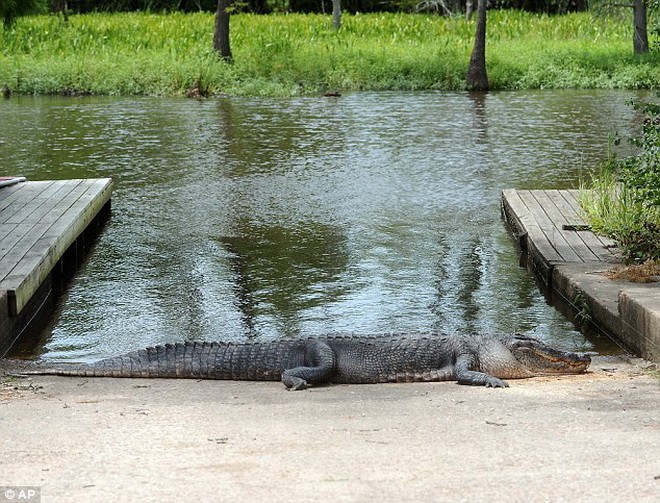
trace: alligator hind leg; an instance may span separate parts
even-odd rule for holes
[[[309,383],[313,383],[328,382],[334,373],[336,366],[336,356],[334,351],[326,342],[316,341],[309,341],[305,348],[305,356],[304,360],[305,366],[296,367],[291,369],[287,369],[281,374],[281,379],[287,388],[294,390],[298,390],[306,388]]]

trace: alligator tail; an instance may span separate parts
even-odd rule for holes
[[[302,355],[302,351],[293,351],[291,345],[280,342],[266,343],[242,344],[215,342],[187,342],[162,345],[139,350],[87,364],[61,364],[45,367],[36,366],[20,372],[20,375],[48,375],[104,377],[184,378],[241,380],[280,380],[282,371],[289,365],[298,364],[298,352]]]

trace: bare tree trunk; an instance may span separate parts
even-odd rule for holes
[[[341,18],[342,14],[341,9],[341,0],[332,0],[332,8],[333,6],[332,15],[332,22],[334,30],[339,30],[341,27]]]
[[[472,0],[466,0],[466,4],[465,17],[468,21],[472,18],[474,5]]]
[[[213,43],[213,49],[218,52],[221,58],[229,62],[232,60],[232,56],[230,47],[229,28],[229,16],[228,8],[231,0],[218,0],[215,21]]]
[[[647,6],[644,0],[633,0],[633,8],[634,28],[633,43],[634,53],[638,54],[649,52],[649,48],[647,30]]]
[[[475,43],[470,60],[466,80],[468,90],[479,91],[487,91],[489,87],[486,68],[485,52],[486,46],[486,26],[487,0],[478,0],[477,15],[475,38]]]

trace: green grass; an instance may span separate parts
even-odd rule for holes
[[[0,83],[19,93],[58,93],[64,90],[97,94],[181,95],[193,87],[212,94],[281,96],[319,93],[329,90],[462,90],[474,34],[474,23],[458,18],[445,18],[431,15],[395,14],[343,15],[343,28],[335,33],[329,16],[286,14],[263,16],[240,14],[231,17],[231,38],[234,64],[223,63],[210,51],[214,17],[210,14],[99,13],[71,16],[68,23],[54,16],[19,18],[12,29],[0,30]],[[592,17],[588,12],[557,17],[510,11],[489,11],[487,61],[492,89],[586,88],[660,88],[660,56],[657,52],[639,57],[632,54],[631,23]]]
[[[649,204],[636,190],[621,182],[613,166],[613,161],[603,164],[598,172],[593,175],[591,181],[583,185],[579,195],[579,201],[594,232],[614,239],[619,247],[625,263],[641,263],[647,260],[660,260],[660,206]]]

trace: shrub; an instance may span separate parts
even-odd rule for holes
[[[635,108],[643,110],[644,114],[641,137],[631,139],[632,143],[640,149],[637,155],[622,160],[610,155],[599,171],[593,178],[590,190],[581,192],[581,203],[586,212],[594,231],[607,235],[616,241],[620,248],[625,262],[639,263],[648,260],[660,260],[660,104],[637,101],[632,103]]]

